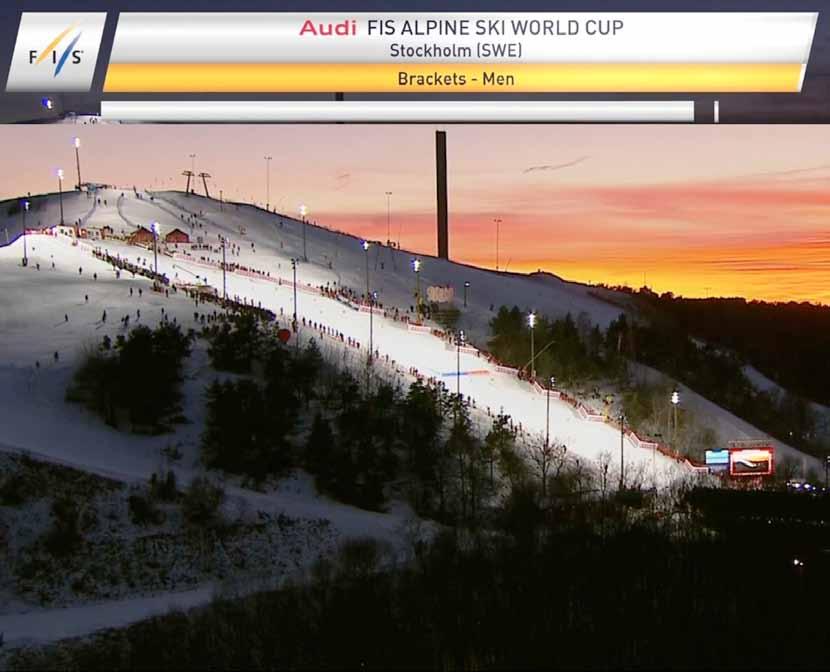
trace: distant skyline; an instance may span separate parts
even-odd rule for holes
[[[493,268],[496,255],[494,218],[501,218],[500,267],[523,272],[541,269],[575,281],[649,287],[686,296],[725,296],[830,303],[830,163],[824,156],[830,137],[830,126],[635,125],[543,126],[443,126],[448,135],[450,228],[450,257],[458,261]],[[302,125],[285,126],[81,125],[1,126],[0,197],[56,190],[55,169],[64,168],[67,187],[76,182],[72,138],[80,136],[82,178],[141,188],[185,188],[181,171],[190,168],[189,154],[196,153],[196,170],[212,173],[212,196],[264,204],[266,187],[266,155],[271,155],[271,204],[292,215],[305,203],[311,220],[367,238],[387,239],[387,191],[391,191],[392,239],[419,253],[435,254],[435,181],[433,137],[436,126]]]

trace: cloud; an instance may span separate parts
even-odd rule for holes
[[[823,173],[830,169],[830,164],[821,164],[815,166],[783,170],[763,171],[735,176],[734,180],[740,180],[758,178],[789,178],[794,177],[798,178],[803,176],[808,178],[812,177],[820,179],[826,179],[826,175],[815,176],[815,173]]]
[[[590,158],[589,156],[584,156],[572,161],[560,164],[546,164],[531,166],[525,169],[523,172],[525,174],[533,172],[548,171],[554,171],[574,166]]]
[[[332,191],[339,191],[344,189],[348,187],[350,183],[351,179],[351,172],[342,172],[335,175],[335,183]]]

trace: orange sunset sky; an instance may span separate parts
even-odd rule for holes
[[[447,126],[448,138],[451,258],[482,266],[495,267],[495,218],[501,218],[500,265],[514,271],[547,270],[571,280],[650,287],[687,296],[741,296],[771,300],[806,300],[830,304],[830,163],[824,155],[830,145],[830,126],[609,125]],[[55,169],[62,166],[70,185],[76,180],[72,137],[80,136],[82,178],[129,186],[184,189],[181,171],[190,167],[189,153],[197,153],[196,170],[213,174],[213,190],[228,199],[265,203],[267,154],[271,155],[271,202],[281,211],[295,214],[300,204],[307,205],[312,220],[368,238],[387,239],[387,191],[391,191],[391,231],[405,249],[435,254],[435,213],[434,126],[304,125],[283,126],[109,125],[90,126],[54,125],[0,127],[0,195],[4,198],[56,189]]]

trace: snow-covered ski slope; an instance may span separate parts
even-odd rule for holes
[[[177,281],[192,282],[196,276],[221,290],[219,234],[228,239],[227,261],[269,273],[271,278],[254,278],[235,273],[227,274],[227,292],[289,316],[293,311],[291,258],[298,258],[298,284],[317,286],[336,283],[363,293],[366,287],[367,255],[358,238],[240,204],[231,204],[179,192],[140,193],[125,189],[98,191],[100,202],[85,223],[89,229],[111,226],[117,236],[158,221],[162,238],[175,227],[185,231],[195,243],[199,237],[213,249],[190,250],[189,244],[167,249],[176,255],[159,254],[159,270]],[[153,252],[115,240],[84,242],[72,247],[70,237],[29,236],[30,256],[41,259],[41,278],[32,270],[13,266],[21,256],[20,241],[0,252],[3,269],[1,328],[8,346],[1,355],[8,365],[30,366],[35,358],[46,356],[63,337],[59,327],[36,330],[33,322],[57,322],[64,312],[59,306],[76,303],[90,285],[101,295],[96,304],[125,291],[107,266],[91,259],[92,245],[152,266]],[[492,272],[421,255],[420,279],[411,268],[412,253],[375,243],[368,251],[369,285],[385,308],[398,307],[403,314],[413,303],[417,281],[423,294],[430,285],[454,286],[457,306],[461,307],[464,281],[469,282],[467,309],[462,308],[461,325],[475,342],[486,343],[491,306],[513,305],[551,315],[588,313],[592,321],[605,326],[620,313],[618,308],[589,295],[587,287],[547,275],[525,276]],[[461,353],[461,391],[472,398],[479,409],[504,410],[529,433],[541,435],[545,431],[546,398],[509,373],[498,372],[494,364],[472,353]],[[404,324],[375,315],[373,322],[373,343],[383,359],[388,355],[404,372],[413,367],[423,375],[443,379],[453,391],[456,386],[456,351],[436,337],[407,330]],[[604,453],[611,454],[612,468],[620,468],[620,434],[614,427],[580,418],[570,405],[553,398],[550,411],[551,436],[565,444],[572,455],[593,464]],[[329,297],[309,292],[298,293],[298,317],[328,326],[360,342],[364,353],[369,340],[369,316]],[[646,483],[664,484],[688,472],[688,467],[649,449],[624,442],[626,472],[642,471]],[[88,215],[93,198],[84,194],[64,196],[64,220],[69,221]],[[73,272],[55,288],[46,267],[52,255]],[[57,198],[49,197],[38,209],[41,224],[58,223]],[[75,332],[64,344],[101,335],[92,329],[87,336]],[[98,285],[89,278],[94,263],[100,264]],[[49,319],[37,318],[39,311],[49,313]],[[314,335],[307,329],[304,339]]]
[[[111,240],[100,243],[84,241],[73,247],[70,236],[28,236],[30,267],[20,268],[21,240],[2,250],[2,321],[4,365],[30,368],[37,359],[48,362],[52,351],[72,349],[102,336],[101,313],[109,305],[111,321],[130,311],[123,303],[129,279],[116,280],[113,271],[90,255],[94,243],[113,253],[153,265],[152,251]],[[200,236],[216,250],[219,233],[240,247],[238,253],[227,260],[289,279],[291,275],[290,258],[303,256],[303,223],[245,206],[226,205],[197,196],[171,193],[138,199],[132,191],[99,191],[100,203],[85,225],[89,228],[110,226],[117,234],[131,232],[134,226],[159,221],[161,237],[178,227],[195,239]],[[422,292],[429,285],[471,282],[465,328],[485,333],[490,304],[519,303],[549,313],[588,311],[594,319],[608,322],[618,311],[588,296],[583,287],[564,283],[553,289],[535,281],[460,266],[425,257],[420,278]],[[497,372],[494,365],[473,354],[461,354],[461,392],[472,397],[480,409],[505,410],[530,433],[542,433],[545,427],[545,398],[513,375]],[[333,282],[360,290],[365,287],[366,257],[358,239],[308,225],[305,232],[308,261],[299,263],[298,283],[318,286]],[[374,347],[406,371],[415,366],[423,375],[443,378],[451,388],[455,388],[456,352],[431,335],[408,331],[404,324],[374,316]],[[554,399],[551,404],[551,435],[565,443],[572,454],[592,463],[604,452],[620,457],[619,434],[611,427],[579,418],[571,407]],[[381,303],[407,309],[416,285],[408,253],[375,245],[369,252],[370,285]],[[369,316],[319,294],[299,292],[298,316],[327,325],[362,343],[364,352],[369,339]],[[227,275],[228,292],[290,316],[293,311],[293,292],[290,286],[231,273]],[[625,461],[630,474],[637,464],[661,484],[685,469],[664,456],[626,444]],[[222,273],[217,267],[160,254],[159,270],[175,280],[192,281],[197,274],[215,287],[222,287]],[[75,194],[64,202],[65,222],[88,213],[92,198]],[[27,432],[15,431],[13,445],[42,453],[44,445],[27,445]],[[40,210],[42,222],[58,219],[53,198]],[[61,323],[66,312],[82,314],[85,327],[76,327],[73,313],[70,326]],[[192,320],[192,303],[184,302],[179,319],[186,325]],[[220,259],[219,251],[196,250],[190,254]],[[150,296],[155,312],[165,305],[164,297]],[[189,217],[188,212],[203,214],[198,218]],[[87,293],[94,308],[84,302]],[[18,385],[26,378],[20,370]],[[59,268],[50,269],[53,257]]]

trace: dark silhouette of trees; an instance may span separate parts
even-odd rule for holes
[[[108,424],[117,425],[123,415],[135,430],[160,432],[168,429],[170,422],[180,413],[181,387],[181,372],[184,361],[190,352],[192,334],[183,334],[179,325],[163,321],[154,331],[143,325],[133,328],[127,337],[119,335],[115,347],[102,348],[89,354],[75,376],[67,394],[67,400],[81,402],[102,416]]]
[[[214,383],[207,389],[207,418],[205,431],[202,438],[203,458],[208,466],[234,473],[247,475],[259,481],[270,475],[283,473],[293,462],[285,431],[286,427],[281,423],[274,424],[262,390],[256,382],[249,380],[240,380],[235,382]]]

